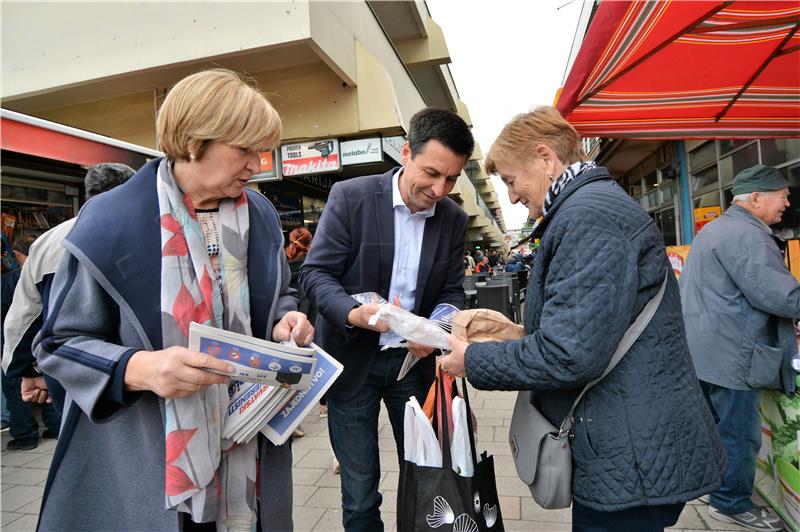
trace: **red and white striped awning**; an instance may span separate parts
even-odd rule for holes
[[[605,0],[599,5],[556,106],[584,137],[667,139],[672,138],[753,138],[800,137],[800,1],[613,1]]]

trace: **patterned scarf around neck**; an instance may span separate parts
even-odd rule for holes
[[[194,207],[175,180],[169,161],[165,158],[159,166],[156,179],[161,229],[161,316],[163,347],[188,346],[189,325],[192,321],[247,335],[251,335],[247,265],[249,218],[246,194],[237,199],[223,199],[219,205],[220,265],[223,289],[218,285]],[[167,508],[190,514],[194,522],[216,522],[218,531],[252,531],[256,525],[257,438],[241,446],[222,438],[221,433],[229,398],[227,385],[215,385],[188,397],[165,400],[166,467],[165,486]]]
[[[553,181],[549,188],[545,198],[544,204],[541,215],[546,216],[557,196],[574,178],[580,175],[584,172],[595,167],[596,163],[593,161],[579,161],[567,167],[561,175]]]

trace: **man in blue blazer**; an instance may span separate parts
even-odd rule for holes
[[[381,399],[388,409],[400,461],[403,457],[403,419],[405,402],[413,395],[421,402],[434,378],[435,361],[430,347],[415,345],[394,348],[401,340],[380,323],[371,327],[367,321],[378,310],[375,303],[360,304],[350,296],[371,291],[417,315],[428,317],[438,304],[448,303],[462,309],[465,302],[463,256],[468,215],[448,197],[473,150],[474,140],[465,121],[450,111],[428,108],[418,112],[411,118],[407,141],[401,150],[403,165],[381,175],[366,176],[337,183],[331,190],[312,245],[300,273],[299,283],[318,308],[315,341],[344,364],[344,372],[328,392],[328,424],[333,449],[341,467],[343,522],[346,531],[383,531],[379,508],[382,498],[378,491],[380,472],[377,428]],[[408,349],[422,359],[402,380],[396,380]]]

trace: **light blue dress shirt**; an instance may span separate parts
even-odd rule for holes
[[[436,206],[412,214],[401,196],[399,186],[399,179],[403,170],[402,168],[392,177],[394,224],[394,255],[391,280],[388,301],[393,304],[394,297],[398,296],[403,309],[413,311],[416,300],[416,289],[420,258],[426,220],[434,215]],[[392,346],[400,343],[404,340],[394,333],[390,331],[381,335],[379,345],[384,346]]]

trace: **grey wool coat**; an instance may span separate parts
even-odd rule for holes
[[[471,344],[466,351],[467,378],[477,389],[534,390],[540,411],[558,427],[582,387],[602,374],[625,331],[660,288],[669,266],[661,234],[649,216],[612,180],[606,168],[596,167],[576,177],[559,195],[537,231],[541,236],[541,247],[534,262],[528,289],[524,320],[526,336],[517,342]],[[673,504],[696,498],[719,487],[724,466],[724,453],[709,409],[704,401],[686,344],[678,285],[670,274],[663,299],[652,321],[615,369],[587,393],[575,411],[576,422],[571,443],[573,458],[573,493],[575,501],[598,511],[617,511],[639,506]]]
[[[781,389],[786,393],[794,393],[796,373],[791,369],[791,358],[798,350],[792,320],[800,317],[800,285],[787,268],[779,248],[768,227],[745,209],[734,204],[718,219],[705,226],[695,238],[680,278],[681,294],[689,347],[700,379],[730,389],[743,390],[764,388]]]
[[[161,242],[156,183],[157,159],[144,166],[130,181],[90,200],[82,209],[74,227],[64,242],[65,253],[51,287],[50,312],[34,344],[40,367],[66,388],[66,400],[61,432],[45,488],[39,525],[39,530],[87,531],[182,530],[181,514],[165,509],[165,471],[164,400],[151,392],[125,392],[123,379],[127,362],[137,350],[162,350],[160,303]],[[277,212],[263,196],[247,189],[250,218],[248,265],[252,335],[270,339],[273,323],[298,304],[288,286],[289,276]],[[276,447],[259,435],[260,469],[260,519],[263,530],[290,530],[292,502],[291,443]]]

